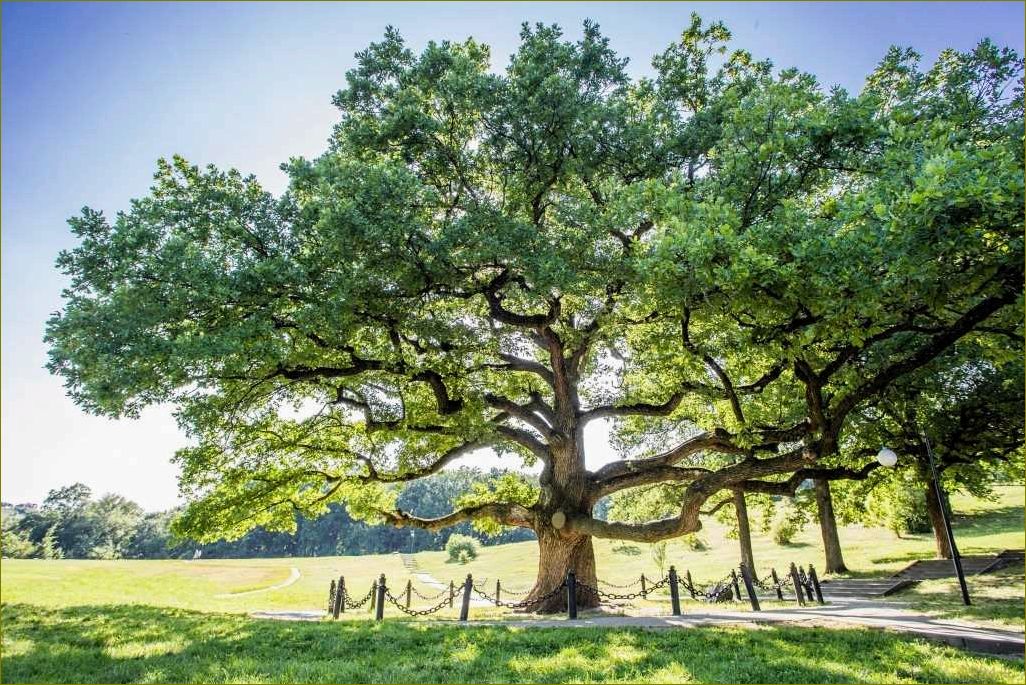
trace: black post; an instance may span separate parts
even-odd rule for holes
[[[377,594],[376,619],[379,621],[383,619],[383,615],[386,587],[386,579],[384,574],[381,574],[378,582],[376,596]]]
[[[462,601],[459,621],[468,621],[470,599],[472,584],[472,575],[468,574],[464,584]]]
[[[369,604],[369,610],[374,611],[377,605],[377,594],[378,582],[379,581],[375,580],[372,585],[371,597]]]
[[[338,619],[342,610],[343,601],[344,594],[342,590],[344,586],[344,577],[340,576],[337,584],[332,615],[334,619]]]
[[[641,594],[643,598],[647,597],[646,580],[645,576],[643,573],[641,576]]]
[[[499,607],[500,603],[501,583],[499,579],[496,580],[495,599],[495,605]]]
[[[752,606],[752,610],[757,612],[761,610],[761,609],[754,587],[750,572],[743,562],[740,566],[741,575]]]
[[[741,601],[741,594],[737,576],[736,572],[731,568],[731,575],[734,593],[734,597],[736,601]]]
[[[687,588],[691,599],[695,599],[696,595],[694,588],[692,577],[689,569],[686,569],[685,574],[687,584]]]
[[[333,578],[330,584],[329,595],[328,608],[327,610],[329,614],[332,614],[334,605],[336,588],[336,582]]]
[[[797,572],[796,565],[792,562],[790,566],[790,571],[789,571],[795,591],[797,601],[800,606],[804,606],[805,602],[803,594],[801,582]]]
[[[934,489],[940,506],[947,539],[952,556],[952,560],[958,579],[964,605],[969,606],[971,603],[966,581],[961,561],[961,557],[956,545],[950,520],[947,500],[941,486],[935,463],[932,447],[925,432],[921,431],[920,434],[925,444],[929,458]]]
[[[803,582],[803,586],[807,598],[811,602],[814,592],[813,585],[810,578],[804,568],[804,567],[799,566],[799,572]]]
[[[455,590],[454,582],[451,579],[449,589],[449,608],[453,608],[454,604]]]
[[[669,572],[669,583],[671,602],[672,613],[675,617],[681,615],[680,603],[679,598],[678,578],[675,567],[671,565]]]
[[[410,608],[412,591],[412,579],[408,579],[406,591],[405,606],[408,610]]]
[[[822,605],[825,604],[817,574],[812,564],[809,564],[809,576],[812,582],[818,603]]]
[[[346,595],[346,590],[345,585],[344,576],[340,576],[337,590],[338,594],[341,598],[339,605],[339,609],[340,613],[344,613],[345,609]]]
[[[778,600],[783,601],[783,594],[779,582],[780,584],[779,578],[775,570],[775,568],[771,568],[771,575],[775,588],[776,593]]]
[[[576,577],[573,571],[568,571],[566,578],[567,599],[568,609],[568,617],[571,621],[577,619],[576,585]]]

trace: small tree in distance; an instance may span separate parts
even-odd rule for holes
[[[549,593],[570,570],[595,587],[594,537],[655,543],[699,530],[702,507],[720,491],[791,495],[803,480],[865,477],[875,464],[840,454],[851,413],[964,337],[984,337],[996,320],[1020,320],[1023,273],[1022,61],[986,41],[968,53],[947,52],[925,73],[911,51],[891,50],[858,95],[822,88],[812,76],[727,50],[728,30],[695,17],[677,42],[653,59],[653,77],[632,81],[597,26],[586,22],[581,39],[571,43],[556,26],[523,26],[519,49],[503,73],[491,73],[488,47],[474,41],[431,43],[416,56],[393,29],[363,52],[334,101],[342,115],[324,155],[283,165],[292,182],[283,197],[273,198],[250,176],[162,160],[151,193],[111,220],[89,208],[70,221],[80,246],[61,255],[58,266],[71,278],[63,309],[49,321],[50,366],[85,410],[130,417],[152,403],[171,403],[196,445],[178,452],[181,491],[189,502],[177,528],[202,540],[239,536],[254,526],[292,530],[296,511],[315,515],[337,500],[361,518],[435,530],[467,520],[487,529],[519,525],[537,533],[540,566],[530,599]],[[394,485],[430,475],[482,449],[542,469],[538,486],[511,475],[466,495],[449,515],[424,519],[396,507]],[[670,517],[636,523],[594,518],[595,502],[618,491],[665,482],[684,484],[678,508]],[[623,457],[594,470],[586,467],[585,427],[609,421]],[[566,600],[558,593],[537,608],[554,611]]]

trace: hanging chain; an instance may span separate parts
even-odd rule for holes
[[[375,589],[373,585],[366,595],[360,601],[353,601],[349,600],[348,596],[342,596],[347,609],[358,609],[365,605],[370,600],[374,593]]]
[[[430,596],[426,596],[421,593],[417,590],[415,586],[411,585],[410,587],[414,595],[423,600],[427,601],[431,601],[443,596],[444,595],[448,595],[450,588],[448,587],[443,588],[440,592],[434,595]]]
[[[632,600],[640,597],[643,599],[653,592],[668,584],[669,580],[668,575],[659,581],[647,587],[646,590],[632,593],[622,594],[611,593],[591,586],[579,580],[576,583],[577,587],[581,588],[585,591],[593,594],[602,599],[613,600]]]
[[[604,580],[599,579],[598,582],[603,585],[617,589],[628,589],[637,586],[641,584],[641,580],[640,578],[632,582],[622,585],[615,584]]]
[[[493,597],[489,595],[478,586],[472,586],[475,592],[487,601],[497,606],[513,609],[518,609],[527,608],[544,602],[556,595],[559,591],[565,587],[565,581],[564,581],[547,593],[531,600],[525,600],[514,603],[498,601]]]
[[[386,586],[385,592],[385,596],[391,604],[403,612],[411,616],[422,616],[435,613],[449,606],[448,597],[435,606],[421,610],[409,609],[390,593]]]

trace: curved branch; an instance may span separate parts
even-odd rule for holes
[[[516,503],[487,503],[457,510],[447,515],[435,518],[423,518],[397,509],[393,511],[379,511],[388,522],[397,527],[414,527],[432,531],[436,531],[465,521],[483,518],[492,518],[506,525],[531,528],[534,523],[534,516],[528,508]]]
[[[695,453],[706,450],[737,454],[747,454],[746,450],[734,445],[729,434],[721,429],[710,432],[703,432],[664,452],[655,456],[642,459],[623,460],[607,464],[593,473],[593,481],[601,487],[607,483],[625,476],[650,470],[659,467],[670,466]]]

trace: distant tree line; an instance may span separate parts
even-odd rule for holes
[[[146,559],[192,557],[197,549],[205,557],[223,558],[344,555],[441,550],[452,533],[473,536],[486,545],[535,539],[532,530],[514,528],[487,535],[473,529],[469,521],[435,532],[401,530],[389,525],[371,525],[353,519],[342,505],[331,504],[329,513],[313,520],[297,514],[295,532],[274,532],[258,527],[236,540],[203,544],[173,537],[169,526],[180,509],[147,513],[136,503],[118,494],[107,494],[95,499],[89,486],[79,483],[52,490],[41,505],[3,503],[2,554],[7,558]],[[453,509],[455,498],[477,487],[484,487],[506,472],[494,469],[487,472],[474,468],[465,467],[441,472],[431,478],[406,483],[399,494],[398,507],[425,517],[440,517]]]

